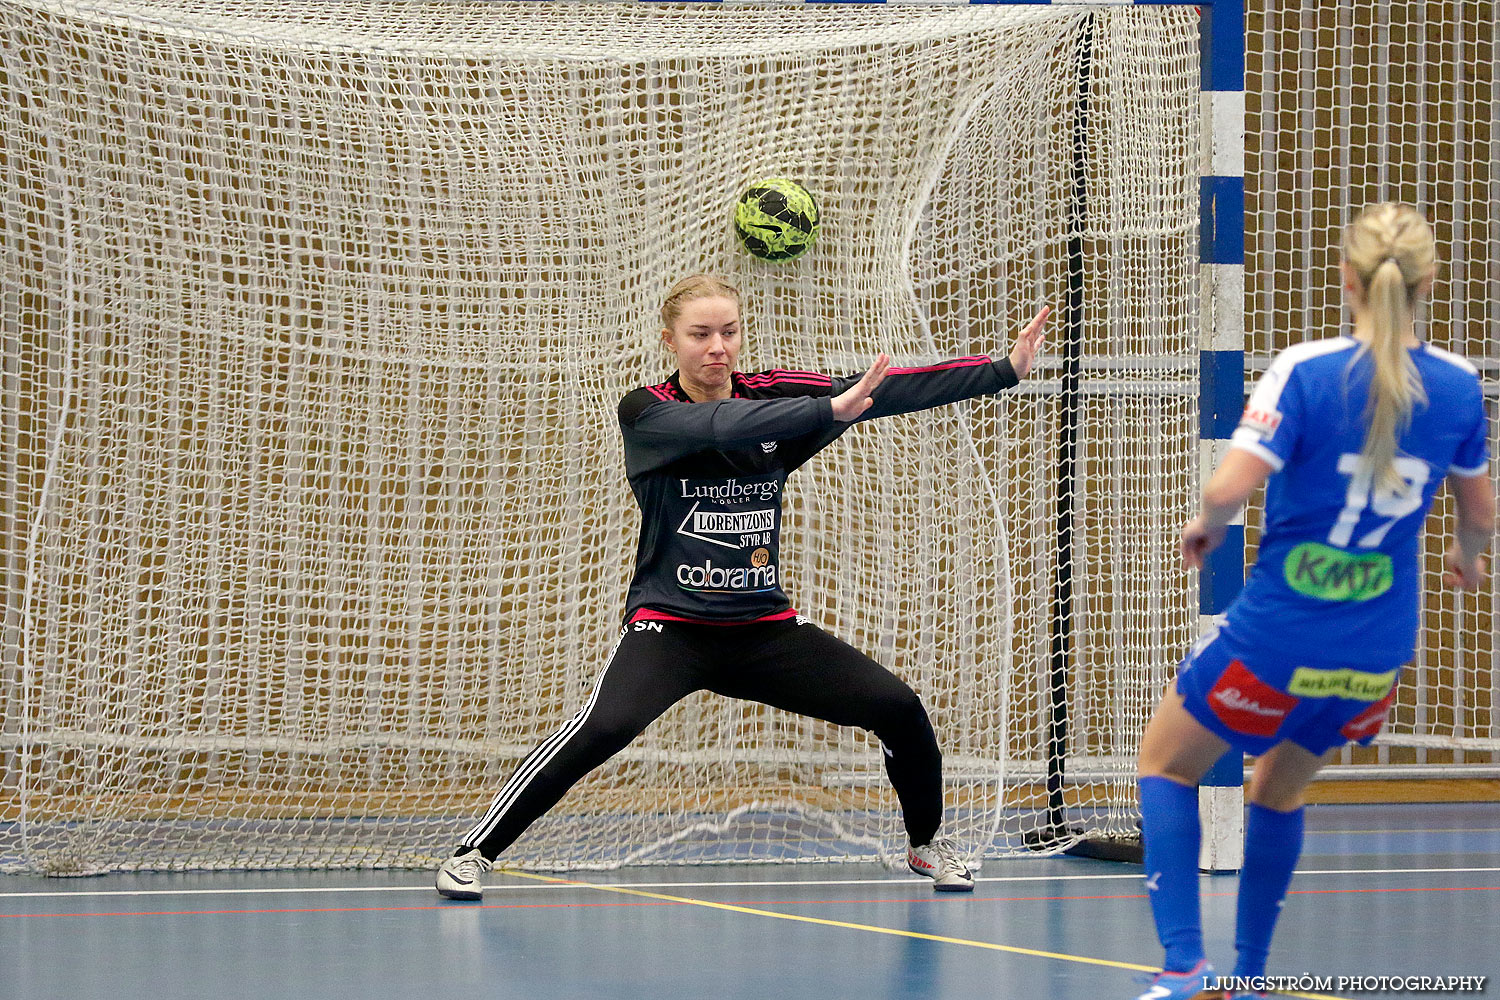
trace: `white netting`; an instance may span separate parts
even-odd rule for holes
[[[637,530],[613,412],[620,395],[666,374],[653,317],[670,282],[699,268],[725,272],[745,292],[749,369],[777,364],[854,372],[879,348],[906,362],[1003,350],[1041,303],[1065,304],[1070,270],[1084,283],[1077,364],[1066,370],[1057,322],[1051,360],[1017,393],[859,427],[792,479],[783,566],[798,609],[899,672],[925,697],[949,765],[948,830],[978,855],[1017,851],[1044,826],[1050,647],[1063,634],[1068,648],[1067,821],[1093,834],[1132,833],[1134,742],[1169,667],[1196,630],[1196,613],[1171,545],[1192,496],[1197,450],[1197,17],[1189,8],[754,8],[482,3],[183,3],[0,2],[0,286],[6,361],[0,415],[0,540],[8,579],[0,674],[0,870],[426,864],[449,849],[522,755],[579,707],[616,631]],[[877,857],[901,843],[878,747],[864,734],[705,695],[687,700],[576,789],[506,855],[513,865],[585,867],[647,861]],[[796,177],[820,199],[824,228],[815,251],[790,265],[765,266],[735,249],[728,208],[745,181],[768,173]],[[1059,510],[1074,518],[1069,632],[1058,619]],[[1060,446],[1076,421],[1076,486],[1059,486]],[[1090,53],[1087,132],[1074,141],[1082,53]],[[1088,182],[1087,216],[1070,216],[1077,146]]]
[[[1496,79],[1497,4],[1490,0],[1341,0],[1304,11],[1255,10],[1247,18],[1247,312],[1251,368],[1263,368],[1274,352],[1296,341],[1334,335],[1341,330],[1343,300],[1337,267],[1343,226],[1366,204],[1394,199],[1419,206],[1433,224],[1438,242],[1438,273],[1423,334],[1434,343],[1461,352],[1480,368],[1494,433],[1500,426],[1495,400],[1500,387],[1500,100]],[[1373,751],[1345,750],[1344,761],[1367,765],[1402,764],[1390,775],[1421,773],[1411,765],[1500,764],[1500,656],[1496,644],[1496,577],[1477,596],[1457,592],[1441,582],[1441,553],[1453,539],[1454,515],[1442,491],[1426,537],[1424,622],[1415,666],[1403,680],[1389,725]]]

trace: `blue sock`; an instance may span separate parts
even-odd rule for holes
[[[1198,868],[1201,840],[1197,788],[1184,786],[1161,776],[1140,779],[1139,790],[1144,846],[1144,862],[1150,901],[1159,939],[1166,950],[1164,969],[1169,972],[1189,972],[1204,956],[1198,881]]]
[[[1251,803],[1248,810],[1244,858],[1237,899],[1236,947],[1238,955],[1234,976],[1264,976],[1271,939],[1302,848],[1304,825],[1304,808],[1284,813]]]

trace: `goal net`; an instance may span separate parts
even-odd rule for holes
[[[1479,370],[1493,434],[1500,432],[1500,263],[1500,212],[1500,92],[1497,88],[1496,2],[1456,0],[1337,0],[1300,13],[1268,5],[1247,15],[1247,87],[1251,99],[1246,121],[1248,359],[1252,378],[1276,352],[1299,340],[1335,335],[1346,327],[1338,263],[1343,227],[1367,204],[1400,200],[1423,210],[1437,238],[1437,277],[1418,332],[1426,340],[1466,356]],[[1373,748],[1344,748],[1340,767],[1325,769],[1323,777],[1493,779],[1500,776],[1500,655],[1496,642],[1497,579],[1492,576],[1477,594],[1460,592],[1442,583],[1442,552],[1452,543],[1457,519],[1444,489],[1428,522],[1424,545],[1422,624],[1415,661],[1402,677],[1389,721]],[[1422,795],[1495,797],[1494,783],[1486,787],[1423,791]],[[1500,456],[1500,440],[1491,437],[1491,454]],[[1342,797],[1366,797],[1352,786]]]
[[[447,853],[524,754],[580,708],[617,635],[639,519],[623,475],[615,402],[670,372],[654,317],[671,282],[698,269],[725,274],[745,296],[746,370],[782,366],[852,373],[882,349],[904,364],[1007,350],[1014,332],[1044,303],[1055,307],[1048,358],[1021,388],[998,397],[858,426],[791,479],[784,540],[786,586],[800,612],[889,666],[924,697],[946,757],[946,830],[976,857],[1064,847],[1077,837],[1134,833],[1133,757],[1144,721],[1198,619],[1172,546],[1197,480],[1199,96],[1196,15],[1191,8],[1050,6],[765,8],[347,0],[329,3],[0,1],[0,300],[5,348],[0,414],[0,554],[7,580],[0,660],[0,870],[63,873],[131,869],[424,865]],[[687,699],[573,791],[505,856],[514,866],[585,868],[640,863],[890,858],[905,842],[877,745],[868,734],[704,694]],[[746,182],[766,174],[796,178],[820,201],[823,233],[804,259],[772,266],[736,248],[729,209]]]

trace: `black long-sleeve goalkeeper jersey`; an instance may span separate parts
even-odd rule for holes
[[[661,384],[632,390],[618,405],[627,475],[643,516],[633,580],[628,592],[626,620],[656,619],[735,623],[790,617],[794,612],[782,586],[779,557],[782,497],[788,475],[852,425],[834,421],[831,400],[858,381],[862,374],[837,377],[811,372],[775,369],[751,374],[732,373],[732,399],[696,403],[686,396],[677,373]],[[1007,389],[1019,381],[1008,358],[968,357],[922,367],[892,368],[872,396],[872,404],[855,422],[934,407]]]

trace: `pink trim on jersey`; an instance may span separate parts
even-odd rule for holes
[[[790,370],[774,369],[740,376],[742,382],[758,387],[785,382],[790,383],[825,386],[831,384],[832,380],[828,375],[814,372]]]
[[[744,622],[729,622],[689,618],[673,615],[647,608],[643,608],[636,611],[625,624],[644,620],[653,621],[667,621],[707,625],[726,626],[787,620],[797,616],[796,610],[792,609]]]
[[[970,367],[993,363],[988,356],[976,356],[957,359],[934,365],[914,367],[890,367],[886,374],[909,374],[953,369],[965,367]]]
[[[645,387],[652,393],[662,400],[666,401],[670,401],[676,398],[670,383],[663,383],[658,385]]]

